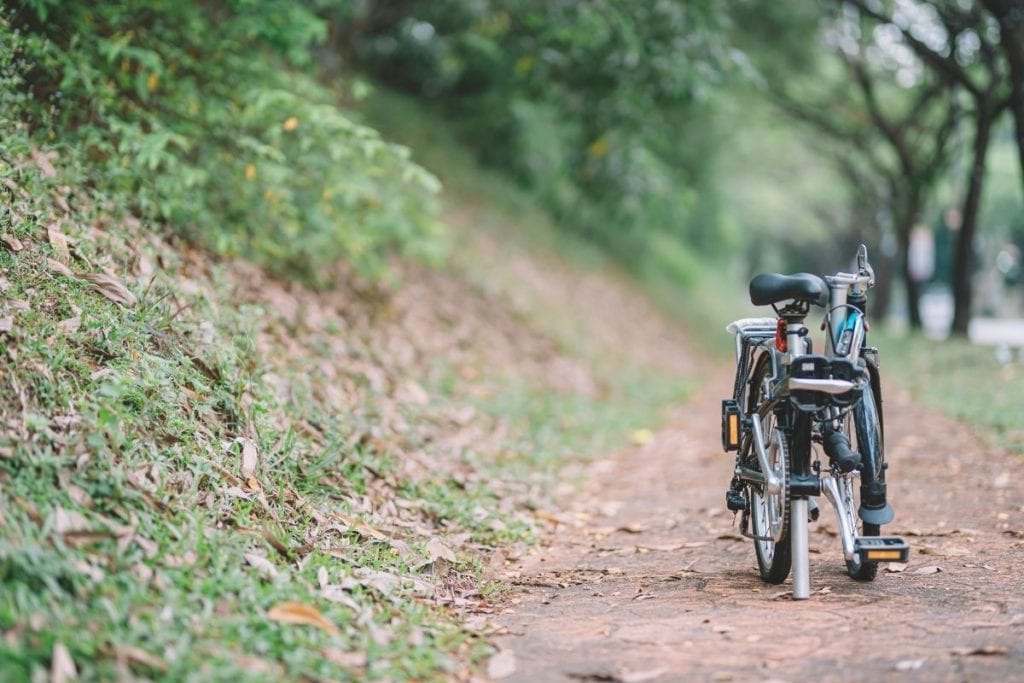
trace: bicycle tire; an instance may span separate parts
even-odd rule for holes
[[[790,510],[790,444],[783,438],[784,448],[776,451],[777,463],[781,468],[782,492],[777,496],[767,496],[760,485],[748,484],[747,490],[752,531],[755,536],[754,542],[756,559],[761,579],[767,583],[774,584],[782,583],[790,573],[792,558],[789,522]],[[765,437],[770,443],[777,428],[774,412],[767,406],[767,383],[771,375],[771,357],[765,353],[758,360],[751,377],[750,393],[748,399],[748,414],[753,419],[760,419]],[[754,452],[751,436],[747,451],[749,465],[760,472],[760,465]],[[769,517],[773,512],[777,517],[773,522]]]
[[[876,399],[879,389],[874,381],[869,390],[865,391],[863,397],[850,413],[846,422],[853,449],[862,455],[863,459],[868,462],[882,462],[884,458],[883,452],[865,453],[864,448],[878,448],[884,451],[881,411]],[[840,481],[840,494],[848,496],[850,519],[854,529],[859,528],[861,536],[879,536],[881,531],[881,525],[864,522],[860,519],[857,511],[859,506],[859,486],[853,485],[853,476],[845,476]],[[846,560],[846,567],[848,575],[855,580],[869,582],[877,578],[878,562],[861,561],[856,557],[852,560]],[[873,430],[875,434],[868,434],[869,430]]]

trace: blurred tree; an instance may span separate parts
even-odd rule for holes
[[[1022,170],[1021,178],[1024,183],[1024,4],[1019,0],[980,0],[997,20],[999,25],[999,41],[1009,66],[1011,98],[1011,107],[1016,129],[1016,142]]]
[[[20,0],[0,8],[22,36],[25,102],[15,116],[26,123],[38,144],[79,151],[90,160],[79,182],[114,196],[139,218],[174,227],[182,234],[224,253],[243,253],[278,271],[316,282],[331,282],[334,267],[342,260],[371,278],[383,276],[389,256],[399,250],[432,256],[442,248],[434,213],[437,179],[409,160],[408,150],[385,142],[374,130],[356,123],[337,107],[336,95],[315,82],[311,50],[326,34],[326,23],[311,10],[319,2],[259,1],[126,0],[116,3],[88,3],[63,0]]]
[[[708,1],[663,0],[646,4],[620,0],[556,1],[540,0],[398,0],[363,4],[363,11],[337,30],[339,49],[391,86],[437,101],[481,159],[510,173],[535,190],[559,220],[632,261],[650,251],[650,233],[659,232],[711,251],[720,245],[715,184],[710,180],[717,134],[705,100],[734,57],[721,39],[720,6]]]
[[[859,12],[851,3],[826,1],[817,6],[805,5],[798,11],[791,5],[780,7],[775,3],[751,0],[745,4],[755,10],[736,16],[750,56],[766,81],[764,92],[786,112],[832,142],[828,145],[838,169],[849,182],[853,202],[878,207],[875,221],[877,233],[891,230],[896,239],[907,299],[909,324],[915,329],[921,326],[919,303],[921,284],[913,276],[908,263],[911,230],[922,221],[928,199],[947,166],[951,150],[950,140],[960,113],[954,103],[940,96],[944,84],[930,73],[919,69],[919,61],[893,43],[884,31],[876,31],[877,21]],[[819,42],[807,41],[808,34],[817,37]]]
[[[944,86],[950,101],[964,93],[971,106],[964,114],[973,124],[972,152],[966,180],[960,223],[954,248],[952,285],[954,301],[953,333],[966,335],[970,318],[973,287],[974,251],[988,153],[993,125],[1010,104],[1008,67],[997,43],[999,25],[978,3],[942,1],[928,4],[868,2],[864,0],[850,0],[860,13],[878,22],[879,30],[888,30],[915,53],[925,68],[929,69]]]

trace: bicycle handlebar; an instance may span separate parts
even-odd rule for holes
[[[866,290],[875,286],[875,277],[873,269],[868,261],[866,246],[862,244],[858,249],[857,258],[858,273],[854,274],[841,272],[824,278],[829,285],[843,285],[856,289],[862,287]]]

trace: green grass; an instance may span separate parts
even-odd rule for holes
[[[600,386],[593,392],[558,389],[516,375],[515,369],[479,367],[479,378],[466,382],[460,366],[442,355],[410,368],[373,336],[324,303],[320,322],[288,323],[273,299],[246,292],[252,275],[230,262],[219,262],[172,237],[166,225],[140,224],[126,211],[126,197],[89,188],[89,165],[82,149],[63,148],[51,177],[32,161],[27,133],[11,127],[0,175],[13,198],[0,208],[0,233],[21,240],[24,250],[0,247],[0,318],[10,319],[11,330],[0,338],[0,680],[25,680],[43,676],[60,646],[68,650],[82,680],[110,680],[124,672],[159,680],[436,679],[458,674],[488,654],[490,648],[412,581],[382,588],[367,571],[498,596],[504,588],[484,580],[483,563],[494,546],[534,538],[536,490],[568,462],[624,444],[632,430],[657,425],[662,407],[686,394],[689,378],[628,361],[629,350],[574,343],[589,338],[587,321],[567,298],[518,310],[521,326],[554,340],[554,348],[592,370]],[[461,179],[449,178],[453,201],[485,205],[494,235],[520,229],[532,237],[508,239],[527,255],[537,240],[564,244],[548,222],[492,177],[490,189],[458,186],[474,176],[468,164]],[[79,273],[110,271],[139,299],[134,307],[123,308],[46,262],[49,257]],[[450,414],[469,407],[482,434],[504,434],[486,446],[471,443],[454,452],[442,445]],[[414,375],[431,398],[427,404],[401,403],[353,366],[372,365],[391,388]],[[273,608],[287,602],[307,604],[337,627],[337,632],[270,619]],[[465,539],[455,564],[431,562],[430,537]],[[513,295],[514,277],[492,269],[497,299]],[[589,266],[600,270],[607,258],[581,245],[574,253]],[[243,439],[259,452],[254,473],[242,472]],[[68,254],[46,233],[49,225],[71,238]],[[408,474],[408,454],[423,458],[427,471]],[[387,303],[358,309],[388,319]],[[467,263],[454,261],[463,278],[472,275]],[[330,397],[343,386],[348,404]]]
[[[0,220],[0,228],[29,246],[17,254],[0,249],[0,269],[6,279],[2,313],[12,316],[14,329],[0,340],[0,407],[5,428],[0,439],[0,629],[0,679],[29,680],[47,667],[57,642],[67,647],[84,680],[110,680],[125,666],[137,675],[175,680],[273,680],[281,677],[409,679],[434,676],[454,667],[458,652],[480,647],[439,609],[406,589],[385,595],[359,582],[356,570],[368,568],[409,576],[428,557],[422,539],[411,538],[407,555],[337,520],[350,515],[368,519],[355,505],[373,482],[367,471],[390,473],[396,468],[384,454],[342,449],[353,428],[312,401],[277,405],[260,376],[266,362],[251,344],[260,311],[232,307],[227,291],[217,290],[217,273],[190,295],[177,286],[172,273],[181,265],[173,252],[143,249],[146,258],[165,260],[167,271],[148,284],[132,286],[140,302],[133,308],[117,307],[79,281],[44,269],[45,258],[60,256],[42,237],[41,221],[14,217],[47,216],[52,187],[26,171],[12,175],[27,195]],[[85,231],[75,231],[75,270],[107,265],[123,275],[129,253],[119,241],[143,242],[143,233],[109,227],[110,240],[94,240]],[[269,609],[285,600],[312,604],[340,629],[336,636],[308,626],[285,625],[268,619]],[[255,439],[261,457],[254,483],[239,471],[239,436]],[[323,426],[326,447],[318,453],[287,426],[299,420],[314,420]],[[322,567],[333,585],[354,582],[343,605],[322,598],[317,580]],[[366,653],[367,669],[347,669],[323,651]],[[272,581],[245,559],[248,552],[263,556],[278,574]],[[211,323],[224,341],[217,346],[200,343],[202,323]],[[310,510],[334,522],[339,530],[327,534]],[[75,216],[91,223],[101,216],[98,207]],[[352,495],[338,496],[337,481],[347,481]],[[75,317],[78,327],[61,323]]]
[[[915,336],[897,336],[890,333],[881,333],[872,340],[882,351],[882,371],[887,380],[910,391],[914,398],[941,410],[954,418],[970,423],[992,442],[1018,453],[1024,452],[1024,368],[1019,360],[1005,365],[997,359],[994,348],[973,345],[961,340],[938,342]]]

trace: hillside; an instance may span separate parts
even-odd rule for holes
[[[3,218],[3,339],[0,576],[0,668],[7,679],[29,678],[44,670],[102,680],[124,673],[169,679],[469,677],[472,665],[488,653],[485,637],[459,615],[489,612],[493,590],[486,565],[497,549],[511,555],[545,517],[553,473],[658,423],[660,406],[681,396],[690,380],[684,337],[611,265],[574,266],[541,247],[530,250],[516,234],[520,217],[447,199],[441,218],[461,246],[445,271],[401,259],[393,261],[391,284],[374,285],[350,273],[317,290],[269,274],[249,261],[219,256],[109,206],[78,183],[62,151],[35,146],[10,158],[2,177],[12,199]]]

